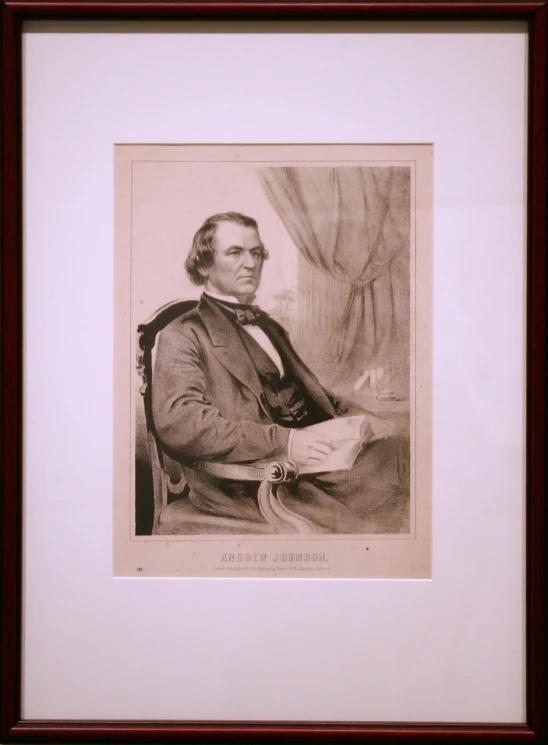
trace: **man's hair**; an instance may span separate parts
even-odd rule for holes
[[[207,218],[194,236],[193,243],[185,262],[185,269],[188,276],[195,285],[203,285],[206,279],[201,275],[199,270],[212,266],[214,262],[216,253],[214,243],[217,225],[222,222],[231,222],[246,227],[255,229],[258,233],[258,223],[252,218],[237,212],[226,212],[217,214]],[[262,246],[262,260],[269,259],[268,251]]]

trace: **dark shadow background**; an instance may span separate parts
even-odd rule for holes
[[[152,472],[149,464],[147,461],[136,456],[135,461],[135,531],[137,536],[150,535],[152,531],[154,506],[153,503],[153,487]]]

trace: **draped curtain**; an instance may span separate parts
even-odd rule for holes
[[[406,167],[308,167],[270,167],[262,169],[260,176],[265,193],[278,214],[309,269],[305,282],[299,277],[299,292],[303,307],[299,309],[305,325],[308,342],[340,379],[354,380],[369,368],[385,366],[400,367],[409,365],[409,270],[410,248],[410,169]]]

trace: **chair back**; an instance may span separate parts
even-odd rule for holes
[[[139,391],[143,398],[144,410],[148,444],[152,473],[154,500],[154,511],[153,534],[157,526],[158,517],[162,509],[167,505],[169,493],[178,494],[182,493],[186,483],[183,479],[176,483],[172,482],[164,467],[164,460],[161,443],[154,425],[152,411],[152,367],[153,351],[158,333],[162,331],[166,326],[178,317],[196,307],[198,300],[174,300],[158,309],[144,322],[138,325],[137,332],[137,370],[142,382]]]

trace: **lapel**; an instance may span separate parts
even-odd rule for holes
[[[252,391],[264,408],[261,396],[263,389],[254,366],[246,350],[236,329],[226,316],[214,303],[209,301],[206,296],[202,295],[197,309],[208,332],[212,342],[212,351],[222,365],[240,382]]]
[[[202,295],[197,310],[208,332],[212,342],[212,351],[222,365],[241,383],[253,392],[265,412],[270,415],[264,403],[263,388],[251,359],[236,329],[216,304],[208,300],[207,295]],[[307,391],[320,407],[333,416],[336,416],[335,408],[317,379],[303,363],[287,340],[277,323],[273,321],[270,326],[269,333],[280,354],[283,363],[304,385]]]

